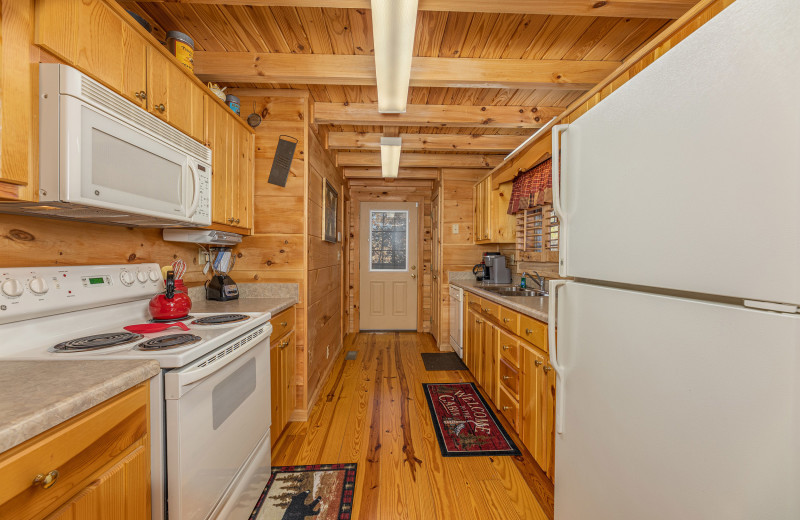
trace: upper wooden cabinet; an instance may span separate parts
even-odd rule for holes
[[[512,182],[502,183],[498,190],[492,190],[492,181],[490,176],[474,185],[474,199],[475,203],[474,214],[475,243],[515,243],[515,226],[516,222],[514,216],[507,214],[508,205],[510,201]]]
[[[148,51],[148,65],[146,101],[147,109],[153,114],[185,133],[198,140],[202,141],[204,136],[204,91],[190,80],[180,65],[176,65],[171,59],[161,53],[158,49],[151,47]]]
[[[33,29],[33,0],[15,0],[0,3],[2,36],[0,40],[0,127],[2,131],[0,138],[0,200],[17,200],[34,201],[38,199],[38,129],[36,125],[38,110],[38,67],[30,61],[30,40]]]

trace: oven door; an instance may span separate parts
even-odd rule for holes
[[[167,476],[168,487],[167,499],[170,520],[204,519],[230,502],[237,502],[243,492],[255,486],[264,489],[270,472],[270,457],[262,455],[265,441],[269,446],[270,408],[269,324],[265,324],[183,368],[165,373]],[[258,480],[258,482],[242,482],[242,480]]]
[[[190,221],[199,204],[201,183],[199,173],[188,155],[141,131],[71,96],[62,95],[60,101],[60,129],[59,188],[61,201],[124,212],[128,211],[153,217]]]

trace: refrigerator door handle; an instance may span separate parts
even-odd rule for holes
[[[560,154],[560,135],[569,128],[570,124],[560,124],[554,126],[551,131],[552,142],[551,159],[551,177],[553,201],[553,209],[559,221],[559,274],[566,277],[566,242],[565,238],[566,224],[566,216],[561,203],[560,196],[561,187],[560,184],[561,171]]]
[[[557,387],[556,394],[557,398],[555,424],[556,434],[563,434],[564,427],[565,375],[562,365],[558,362],[557,353],[556,333],[558,316],[557,311],[558,289],[568,283],[568,280],[558,279],[550,281],[550,293],[548,313],[549,318],[548,329],[548,347],[550,363],[556,373]]]

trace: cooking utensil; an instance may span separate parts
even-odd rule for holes
[[[254,101],[253,106],[253,112],[247,118],[247,122],[253,129],[259,126],[262,120],[261,116],[256,113],[256,104]]]
[[[160,332],[172,327],[177,327],[185,331],[191,330],[183,322],[175,322],[173,323],[152,323],[132,325],[124,327],[123,328],[130,332],[143,334],[144,333],[151,333]]]
[[[175,280],[182,280],[187,268],[186,263],[182,259],[178,259],[172,262],[172,267],[175,274]]]

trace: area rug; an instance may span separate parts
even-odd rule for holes
[[[421,355],[426,371],[438,371],[461,370],[468,370],[468,369],[456,352],[448,352],[446,353],[421,353]]]
[[[473,383],[423,383],[424,388],[441,452],[443,456],[476,456],[519,455],[520,451],[511,439]]]
[[[249,518],[251,520],[303,520],[308,517],[318,520],[346,520],[351,518],[357,464],[343,464],[273,467],[269,480]]]

